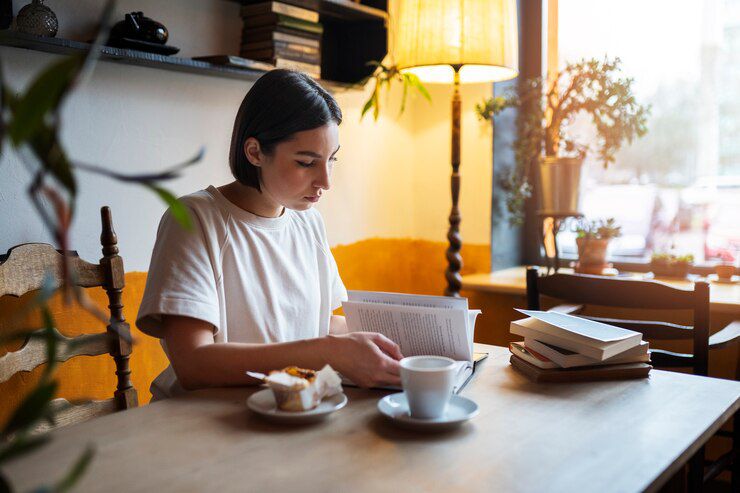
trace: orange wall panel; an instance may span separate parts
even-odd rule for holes
[[[388,291],[428,294],[441,294],[446,284],[444,277],[446,243],[411,239],[391,239],[373,238],[346,245],[340,245],[332,249],[341,275],[348,289]],[[124,316],[131,325],[135,343],[130,361],[133,385],[137,388],[140,404],[148,403],[151,398],[149,386],[153,378],[167,366],[167,359],[157,340],[141,333],[133,324],[142,298],[146,280],[146,272],[131,272],[126,275],[126,285],[123,292]],[[79,357],[60,364],[57,375],[60,381],[59,396],[68,399],[102,399],[111,397],[116,385],[113,359],[107,356]],[[104,324],[77,306],[65,306],[57,296],[50,304],[57,328],[66,336],[104,331]],[[33,372],[19,375],[0,385],[0,423],[5,422],[11,411],[17,407],[25,391],[39,378],[42,367]],[[488,245],[465,245],[462,252],[464,263],[463,273],[490,271],[489,249]],[[7,316],[29,300],[30,296],[19,299],[8,297],[0,300],[0,332],[7,333]],[[89,289],[89,296],[101,307],[107,306],[107,298],[103,289]],[[27,327],[42,327],[39,321],[27,320]],[[18,345],[0,350],[0,356],[8,349],[17,349]]]

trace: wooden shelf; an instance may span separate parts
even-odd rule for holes
[[[252,69],[224,66],[182,57],[161,55],[130,49],[117,48],[105,46],[101,48],[101,60],[130,65],[148,67],[157,69],[218,77],[254,81],[266,72],[265,71]],[[64,39],[42,37],[11,31],[0,31],[0,46],[6,46],[62,55],[81,54],[90,48],[90,44],[82,42]],[[322,80],[321,84],[331,89],[349,89],[358,87],[353,84]]]

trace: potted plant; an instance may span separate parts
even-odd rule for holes
[[[668,277],[685,279],[694,261],[694,257],[692,254],[680,255],[665,253],[653,253],[651,260],[651,270],[656,277]]]
[[[550,81],[537,78],[521,81],[516,92],[508,95],[490,98],[475,107],[480,118],[491,121],[495,115],[509,107],[518,107],[517,138],[514,144],[516,165],[514,169],[499,176],[499,184],[504,190],[512,224],[521,223],[523,202],[532,194],[529,183],[530,169],[533,165],[539,165],[541,210],[554,214],[577,213],[581,170],[584,158],[593,151],[605,167],[615,160],[615,155],[625,141],[629,142],[645,134],[649,107],[638,104],[632,92],[632,78],[621,78],[620,60],[606,58],[602,61],[595,59],[569,63]],[[581,112],[589,115],[596,130],[596,148],[592,148],[569,135],[568,127]]]
[[[576,241],[578,252],[578,261],[575,268],[576,273],[592,274],[601,275],[604,269],[609,267],[606,261],[608,247],[611,239],[621,236],[621,227],[617,225],[614,218],[610,218],[605,221],[601,220],[595,221],[580,221],[576,229],[577,236]]]

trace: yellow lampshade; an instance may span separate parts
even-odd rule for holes
[[[389,16],[388,45],[395,64],[403,71],[409,71],[418,75],[423,82],[452,83],[454,74],[453,66],[460,66],[460,82],[490,82],[506,80],[516,77],[518,73],[518,42],[516,0],[389,0]]]

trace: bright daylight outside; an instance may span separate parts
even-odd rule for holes
[[[584,165],[581,193],[581,209],[587,219],[614,217],[622,227],[622,236],[613,242],[611,252],[612,260],[648,261],[652,253],[693,254],[696,264],[734,261],[737,266],[740,250],[740,61],[740,0],[611,0],[612,6],[589,0],[559,0],[559,65],[585,58],[619,57],[622,61],[623,75],[634,78],[634,93],[638,101],[651,106],[647,135],[620,150],[615,163],[606,168],[591,154]],[[568,228],[558,236],[562,256],[576,255],[575,234]],[[588,140],[590,121],[586,117],[574,121],[573,128]]]

